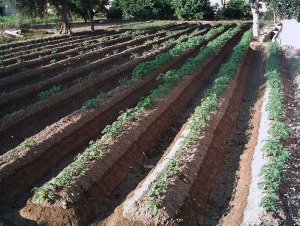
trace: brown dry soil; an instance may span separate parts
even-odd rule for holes
[[[181,225],[239,225],[242,221],[248,193],[248,188],[251,178],[251,163],[259,126],[262,95],[264,91],[263,64],[261,50],[254,43],[242,67],[242,71],[234,97],[230,99],[230,106],[217,130],[214,135],[214,139],[206,157],[205,163],[197,176],[196,182],[192,186],[188,200],[181,209],[178,215],[177,223]],[[173,142],[174,138],[200,101],[203,94],[203,90],[210,85],[215,76],[211,76],[204,84],[198,85],[198,91],[192,95],[193,90],[185,91],[190,101],[182,102],[165,114],[160,126],[154,123],[150,128],[162,127],[160,132],[153,135],[150,131],[146,138],[139,141],[139,146],[134,148],[145,150],[135,159],[126,157],[118,165],[114,171],[109,172],[106,176],[105,186],[116,186],[112,183],[118,184],[115,189],[107,189],[106,193],[97,195],[102,199],[100,208],[94,199],[95,212],[81,210],[80,212],[89,216],[83,216],[89,218],[93,215],[95,225],[112,225],[106,220],[123,201],[126,197],[147,175],[151,169],[159,160],[168,146]],[[296,108],[298,104],[293,95],[295,87],[287,81],[284,87],[292,92],[287,95],[287,102],[291,103]],[[4,216],[16,225],[34,225],[34,222],[13,219],[16,213],[9,213]],[[291,216],[297,209],[297,203],[288,202],[292,197],[284,194],[285,199],[284,208],[291,209]],[[298,168],[300,164],[293,163],[289,168],[290,174],[295,176],[296,180],[299,180]],[[295,137],[291,142],[292,146],[296,144],[300,137]],[[299,159],[299,155],[294,147],[293,156]],[[118,172],[126,165],[127,169],[118,176]],[[288,112],[289,116],[295,118],[294,112]],[[292,184],[284,184],[283,191],[287,187]],[[91,194],[86,194],[87,199],[92,198]],[[146,146],[142,146],[141,141],[145,142]],[[95,188],[90,191],[96,193]],[[33,211],[29,209],[25,211]]]
[[[98,93],[102,91],[106,92],[115,87],[118,86],[118,80],[123,77],[131,76],[132,71],[135,65],[143,61],[153,59],[157,53],[151,54],[146,58],[144,57],[133,60],[115,69],[114,68],[109,71],[105,72],[99,77],[85,83],[79,86],[74,86],[66,92],[62,92],[55,96],[49,98],[45,101],[39,102],[27,108],[14,113],[15,114],[10,115],[10,119],[14,118],[17,120],[10,120],[13,125],[5,129],[5,133],[0,131],[1,135],[6,138],[0,141],[2,152],[4,152],[8,150],[24,140],[27,137],[31,136],[45,127],[45,125],[49,125],[62,117],[80,108],[81,108],[83,102],[90,98],[94,98]],[[16,126],[16,121],[20,121],[20,119],[24,119],[19,123]],[[39,118],[39,123],[36,123],[36,118]],[[47,109],[51,106],[52,112]],[[80,69],[78,73],[85,70]],[[20,130],[20,124],[21,126],[22,133]]]
[[[153,125],[151,125],[152,131],[148,137],[148,135],[142,136],[146,139],[142,139],[142,144],[140,142],[138,143],[140,144],[133,149],[138,149],[133,152],[134,153],[135,151],[137,155],[131,159],[127,156],[121,161],[123,162],[118,162],[117,167],[115,168],[119,170],[114,170],[110,172],[109,173],[108,179],[103,181],[105,185],[104,189],[99,196],[100,198],[104,195],[102,194],[109,195],[111,192],[109,188],[110,186],[115,187],[114,183],[120,183],[126,178],[128,173],[129,173],[127,168],[127,172],[123,172],[118,169],[123,165],[129,167],[129,171],[131,171],[131,167],[132,165],[137,167],[140,168],[140,163],[138,163],[140,158],[143,158],[143,155],[139,157],[137,156],[142,155],[141,150],[145,149],[146,150],[157,142],[153,142],[161,136],[155,135],[150,135],[154,132],[157,134],[158,124],[156,123]],[[85,217],[89,218],[100,210],[100,213],[102,208],[99,209],[97,202],[100,201],[96,198],[97,199],[93,201],[93,206],[95,211],[94,213],[92,212],[88,209],[82,208],[82,204],[81,207],[81,211],[80,209],[81,214],[87,214],[87,215],[81,217]],[[169,124],[172,117],[175,117],[178,111],[177,107],[182,108],[185,104],[187,100],[186,100],[183,102],[174,109],[169,109],[167,113],[164,113],[164,119],[162,120],[167,120]],[[96,194],[100,192],[97,192],[98,186],[95,187],[85,194],[89,200],[89,202],[92,202],[90,198],[95,196]],[[27,209],[31,207],[27,207],[24,211],[21,212],[26,213],[25,211],[30,211],[30,212],[34,209]],[[186,95],[192,96],[191,95],[191,90],[187,91],[186,89]],[[165,127],[166,125],[167,129],[166,123],[161,122],[159,125]],[[87,200],[84,200],[85,198],[81,201],[85,204]],[[225,57],[227,52],[228,51],[224,51],[223,56],[225,53]],[[183,100],[185,99],[183,96],[179,99]],[[146,141],[148,145],[142,145]],[[195,83],[194,85],[198,86],[200,85]],[[214,70],[218,69],[214,66]],[[111,178],[115,178],[112,182]],[[107,193],[105,190],[108,189]],[[235,38],[235,42],[237,41]],[[120,172],[122,172],[121,174],[120,176]],[[124,175],[126,176],[124,179]],[[170,117],[172,115],[173,115],[171,118]],[[158,130],[159,132],[161,129]],[[152,138],[157,137],[154,139]],[[65,222],[65,219],[61,219],[64,220]],[[144,166],[144,164],[141,165]],[[118,177],[121,176],[121,178]],[[39,214],[38,211],[37,214]],[[149,152],[144,152],[147,153]],[[123,164],[121,163],[124,162]]]
[[[44,172],[48,172],[50,168],[59,163],[61,158],[62,159],[70,153],[76,153],[79,147],[86,146],[89,140],[95,139],[107,124],[111,123],[117,118],[119,111],[134,106],[140,97],[147,94],[149,91],[157,86],[157,81],[154,79],[161,73],[163,73],[170,69],[175,69],[181,66],[185,61],[187,56],[191,57],[198,53],[198,48],[192,48],[191,50],[179,57],[174,58],[171,62],[158,69],[150,75],[148,75],[144,82],[137,81],[136,87],[139,88],[131,89],[135,86],[128,85],[122,88],[128,90],[128,93],[120,92],[122,89],[117,89],[113,96],[115,96],[105,105],[101,106],[101,110],[93,112],[83,121],[83,112],[76,112],[66,117],[35,136],[35,140],[42,140],[41,144],[34,149],[38,150],[35,156],[28,155],[28,158],[23,158],[19,160],[7,171],[7,175],[2,175],[2,182],[5,186],[5,191],[0,188],[0,194],[5,195],[6,196],[5,200],[9,201],[8,197],[13,197],[24,190],[24,187],[31,187],[38,178],[43,177]],[[16,178],[19,182],[18,189],[14,189]],[[69,120],[73,122],[69,129],[67,128]],[[40,157],[36,156],[41,152],[45,152]],[[15,171],[20,168],[20,163],[22,166],[22,171]],[[42,170],[37,170],[41,165],[43,165]],[[59,135],[60,131],[65,134],[63,136]],[[47,145],[42,145],[46,139]],[[11,170],[16,172],[11,175]]]
[[[215,155],[214,160],[207,163],[204,167],[208,169],[207,175],[198,174],[199,182],[203,181],[202,177],[208,178],[205,182],[211,185],[210,190],[201,190],[200,192],[207,192],[207,196],[205,202],[198,201],[202,204],[201,212],[197,213],[195,220],[199,220],[195,224],[206,226],[211,225],[240,225],[243,219],[243,211],[246,206],[249,187],[251,179],[251,165],[253,152],[257,143],[258,131],[260,123],[260,111],[264,89],[263,81],[263,63],[261,50],[252,44],[253,49],[243,68],[242,76],[247,82],[245,86],[244,95],[235,97],[240,101],[240,103],[228,118],[229,124],[220,133],[213,147],[211,155]],[[199,196],[199,184],[194,185],[194,193],[191,198],[192,200]],[[187,207],[187,215],[189,220],[192,219]],[[185,221],[186,216],[182,215]],[[232,119],[236,116],[236,120]]]
[[[243,218],[243,211],[247,198],[249,183],[251,179],[250,169],[251,165],[253,151],[256,144],[257,133],[259,129],[261,100],[264,89],[263,85],[263,70],[259,70],[263,66],[261,62],[261,51],[254,46],[250,52],[242,67],[242,71],[238,82],[238,86],[234,92],[234,96],[230,100],[230,104],[228,110],[224,116],[215,133],[212,144],[208,151],[203,165],[198,173],[196,181],[192,186],[189,192],[190,196],[183,206],[175,221],[172,221],[168,224],[175,225],[240,225]],[[98,219],[96,225],[124,225],[139,224],[138,222],[132,223],[121,217],[122,206],[119,206],[112,215],[105,220]],[[260,67],[253,66],[259,65]]]

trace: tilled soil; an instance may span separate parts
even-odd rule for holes
[[[223,165],[218,176],[213,192],[211,194],[210,206],[207,209],[208,216],[207,214],[199,225],[240,225],[243,218],[243,210],[245,207],[249,190],[249,182],[251,179],[251,173],[250,175],[252,157],[257,141],[258,131],[260,120],[260,112],[263,90],[264,92],[263,80],[263,67],[262,54],[260,49],[253,46],[253,61],[251,63],[250,69],[247,74],[247,87],[238,113],[239,113],[237,123],[231,135],[226,142],[224,160]]]
[[[258,45],[252,44],[242,68],[240,77],[238,79],[238,88],[235,88],[233,97],[229,100],[229,106],[223,118],[214,135],[213,142],[209,149],[202,168],[189,192],[190,196],[181,209],[176,220],[171,224],[188,225],[201,225],[205,226],[216,225],[240,225],[243,220],[243,212],[246,205],[251,177],[251,169],[252,157],[257,141],[260,118],[260,112],[264,90],[264,62],[262,58],[262,52]],[[30,200],[22,211],[23,216],[32,216],[37,219],[39,224],[43,224],[45,219],[50,218],[53,223],[57,218],[68,224],[84,224],[93,221],[93,225],[110,225],[109,217],[113,215],[113,211],[119,211],[124,200],[138,185],[158,162],[192,113],[195,107],[200,103],[204,91],[211,83],[216,76],[206,76],[204,81],[191,83],[191,89],[184,92],[174,106],[162,113],[163,117],[150,125],[149,128],[132,148],[132,154],[121,156],[110,172],[104,172],[103,181],[98,181],[79,197],[80,201],[74,204],[75,208],[61,211],[51,210],[43,215],[43,210],[33,205]],[[299,173],[300,163],[299,145],[300,131],[299,117],[300,117],[299,93],[297,93],[297,84],[292,82],[294,78],[290,77],[291,68],[288,64],[283,66],[283,71],[285,83],[287,116],[289,124],[294,128],[296,132],[287,144],[292,152],[292,158],[286,169],[288,180],[281,186],[280,195],[282,199],[281,207],[285,214],[285,219],[280,219],[283,225],[300,225],[299,211],[300,207],[299,197],[300,187],[300,177]],[[22,219],[18,213],[30,195],[27,188],[18,204],[5,214],[0,216],[16,225],[35,225],[36,222]],[[70,160],[70,155],[51,173],[38,182],[38,185],[56,175]],[[205,69],[215,75],[225,57],[219,59],[218,65],[212,69]],[[79,145],[81,150],[86,147],[86,143]],[[73,191],[82,189],[78,185]],[[82,219],[76,219],[78,212]],[[130,105],[134,104],[138,100],[136,98]],[[58,215],[64,213],[69,214],[68,216]],[[47,213],[55,215],[49,217]]]
[[[279,193],[281,200],[279,207],[279,211],[283,212],[283,216],[275,215],[275,217],[279,219],[280,225],[300,225],[300,151],[300,93],[300,50],[295,49],[283,48],[283,53],[280,60],[282,69],[281,72],[284,84],[286,118],[289,125],[294,131],[294,133],[287,142],[286,145],[291,151],[291,158],[285,169],[287,176],[287,180],[285,180],[280,189]]]

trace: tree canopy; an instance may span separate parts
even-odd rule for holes
[[[108,17],[112,19],[120,19],[120,17],[126,18],[145,19],[169,19],[173,17],[174,12],[172,8],[171,7],[170,0],[117,0],[113,0],[111,4],[111,6],[108,13]]]
[[[299,21],[300,21],[300,1],[298,0],[268,0],[267,3],[276,13],[276,15],[282,19],[289,19],[293,18]]]
[[[190,20],[197,19],[204,20],[202,19],[209,20],[210,20],[214,18],[214,12],[209,0],[171,0],[172,6],[175,11],[175,15],[176,15],[178,19]]]
[[[183,20],[204,19],[213,19],[214,17],[213,7],[210,4],[210,0],[113,0],[111,6],[109,10],[108,17],[114,19],[118,19],[122,13],[123,18],[148,19],[179,19]]]
[[[47,4],[54,8],[56,13],[60,16],[61,20],[61,27],[58,33],[70,33],[69,18],[70,14],[75,14],[81,17],[86,20],[88,18],[91,22],[91,29],[94,30],[93,22],[93,18],[96,12],[101,11],[105,13],[106,7],[109,3],[109,0],[3,0],[10,2],[14,7],[14,8],[19,15],[26,17],[34,17],[38,16],[42,17],[46,14]]]
[[[245,2],[245,0],[230,0],[226,6],[225,10],[223,12],[223,16],[228,19],[250,19],[251,17],[251,11],[249,7],[248,2]]]

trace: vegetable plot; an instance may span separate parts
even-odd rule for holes
[[[86,33],[73,37],[61,37],[1,46],[0,51],[8,59],[3,61],[0,71],[0,137],[1,154],[0,159],[0,222],[6,225],[28,225],[32,224],[63,225],[241,225],[246,211],[247,198],[251,194],[249,174],[254,151],[259,142],[260,110],[265,83],[269,95],[267,109],[271,123],[262,150],[268,161],[261,169],[262,180],[259,185],[265,194],[260,203],[267,212],[276,210],[278,188],[286,176],[283,169],[290,158],[289,152],[284,146],[292,132],[285,122],[285,111],[283,101],[283,82],[279,75],[278,50],[275,44],[269,44],[269,59],[265,70],[264,61],[260,61],[261,44],[252,42],[252,32],[248,24],[206,25],[182,23],[160,29],[136,31],[108,31],[101,33]],[[48,51],[41,50],[44,45]],[[19,47],[19,52],[13,53]]]

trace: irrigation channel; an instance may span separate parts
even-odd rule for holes
[[[62,80],[54,80],[55,74],[32,82],[25,87],[17,86],[11,93],[17,93],[39,84],[50,84],[37,89],[32,96],[23,96],[30,101],[6,112],[1,106],[3,114],[0,129],[1,140],[0,173],[0,220],[8,225],[88,225],[241,225],[249,191],[252,157],[257,141],[261,115],[262,99],[265,91],[263,74],[266,55],[263,46],[250,42],[248,25],[222,25],[214,27],[206,25],[190,26],[183,24],[173,26],[163,31],[153,31],[153,37],[138,42],[128,50],[126,39],[116,45],[120,50],[119,57],[101,55],[101,49],[96,60],[73,70],[73,75]],[[214,89],[221,93],[209,100],[217,101],[212,114],[207,117],[200,134],[191,136],[189,141],[185,141],[197,126],[192,126],[202,105]],[[34,98],[42,90],[46,90],[54,85],[66,87],[43,101]],[[89,36],[84,34],[71,41],[77,45],[86,38],[95,39],[97,35]],[[49,40],[50,45],[56,45],[65,38]],[[88,79],[89,72],[96,72],[97,76]],[[82,77],[83,81],[74,85],[74,80]],[[119,35],[123,33],[110,31],[108,35]],[[1,81],[15,75],[7,73]],[[9,92],[2,96],[2,101],[10,96]],[[192,145],[184,149],[183,141]],[[102,58],[108,66],[103,70]],[[131,58],[132,53],[138,53],[138,57]],[[31,71],[39,70],[41,65]],[[233,68],[225,65],[236,65]]]

